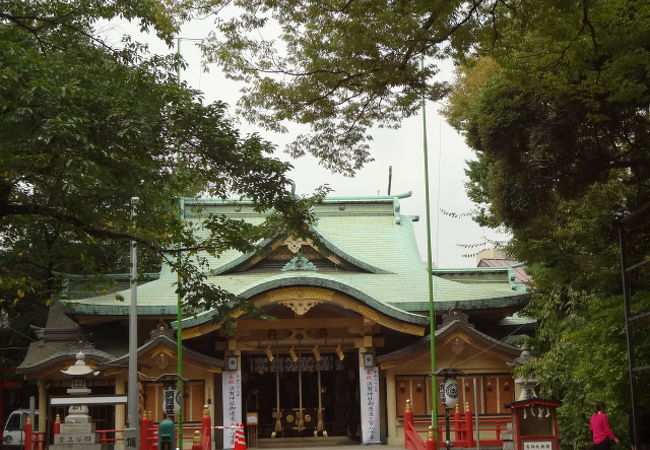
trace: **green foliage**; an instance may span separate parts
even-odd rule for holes
[[[596,401],[601,400],[607,402],[611,425],[620,439],[627,440],[629,404],[629,382],[627,374],[625,331],[620,283],[619,254],[615,212],[635,191],[634,187],[614,179],[608,182],[591,186],[580,199],[561,200],[558,208],[513,229],[513,238],[507,249],[513,256],[527,262],[529,272],[533,277],[536,288],[523,314],[538,320],[538,330],[529,344],[540,357],[535,363],[522,369],[526,375],[539,378],[542,396],[561,400],[564,404],[558,411],[563,448],[583,448],[587,445],[589,436],[586,424]],[[635,334],[635,347],[637,352],[646,353],[650,347],[650,338],[646,328]],[[641,290],[634,303],[638,311],[650,309],[647,295]],[[641,252],[649,253],[650,241],[640,240]],[[641,404],[648,404],[650,398],[642,391]]]
[[[584,449],[591,442],[587,425],[589,417],[593,414],[595,401],[603,401],[607,404],[610,424],[618,437],[625,442],[629,439],[628,430],[628,417],[630,405],[625,336],[623,314],[623,302],[621,296],[602,298],[583,291],[572,290],[561,293],[534,293],[526,312],[542,321],[542,325],[532,343],[537,350],[542,352],[540,359],[522,370],[527,376],[537,377],[541,385],[540,394],[546,398],[563,399],[563,406],[558,409],[563,448]],[[647,332],[638,335],[637,346],[646,348],[650,347],[650,339]],[[650,399],[647,390],[640,389],[638,402],[647,404]],[[646,292],[642,302],[647,311],[650,307],[650,296]],[[561,305],[561,311],[555,310],[551,305]]]
[[[369,146],[371,126],[397,127],[403,118],[416,114],[423,94],[430,100],[439,100],[447,90],[446,83],[434,79],[439,67],[430,63],[449,55],[448,39],[452,38],[462,48],[481,15],[500,2],[477,2],[471,5],[461,1],[435,0],[419,1],[354,0],[300,1],[252,0],[205,1],[204,11],[210,13],[226,5],[237,7],[236,14],[216,17],[218,31],[204,47],[210,60],[220,63],[228,76],[247,83],[240,106],[246,117],[270,129],[284,132],[286,121],[309,125],[309,132],[298,136],[288,149],[294,156],[309,152],[324,160],[328,167],[350,174],[370,159]],[[421,65],[421,57],[426,57],[427,64]]]
[[[118,50],[109,47],[97,37],[92,26],[99,19],[122,17],[139,21],[143,29],[153,29],[169,42],[189,4],[151,1],[68,1],[46,0],[38,2],[5,1],[0,8],[0,251],[1,308],[11,308],[26,298],[47,302],[58,287],[56,273],[102,273],[127,271],[128,241],[137,240],[143,262],[139,271],[155,271],[163,257],[184,277],[181,290],[190,309],[227,306],[229,311],[238,306],[240,300],[207,283],[195,256],[201,251],[216,255],[230,247],[249,252],[254,243],[277,232],[299,230],[314,219],[309,207],[327,192],[324,188],[311,199],[297,199],[289,192],[290,182],[286,175],[291,166],[272,157],[273,146],[257,135],[240,136],[222,102],[206,104],[199,93],[178,82],[175,75],[178,59],[151,55],[140,44],[126,40]],[[211,215],[201,225],[207,234],[187,225],[178,215],[178,197],[200,195],[252,199],[258,211],[274,211],[265,223],[256,226]],[[139,198],[131,219],[131,197]]]
[[[539,321],[537,335],[531,342],[541,359],[523,371],[540,379],[542,394],[564,401],[559,413],[563,447],[579,449],[588,445],[589,434],[586,425],[596,400],[606,401],[612,425],[619,437],[627,438],[630,403],[618,248],[617,219],[650,200],[650,154],[647,142],[650,135],[650,80],[647,69],[650,58],[648,29],[650,9],[646,3],[634,1],[553,2],[541,0],[513,8],[509,19],[497,22],[492,39],[479,39],[474,53],[462,59],[446,112],[449,122],[465,135],[469,146],[476,151],[477,159],[468,163],[468,194],[479,206],[478,222],[491,226],[506,225],[514,236],[508,250],[513,258],[526,262],[537,288],[525,313]],[[631,244],[637,261],[650,256],[650,220],[641,221]],[[643,359],[650,349],[647,328],[642,325],[635,335],[635,353]],[[650,311],[646,297],[647,284],[638,287],[635,299],[637,311]],[[650,402],[644,389],[640,389],[642,406]]]
[[[473,97],[469,102],[457,95],[451,97],[447,112],[452,124],[466,135],[468,143],[484,161],[480,171],[469,170],[473,185],[479,184],[491,201],[486,217],[516,227],[555,208],[561,199],[579,197],[592,184],[621,176],[617,168],[631,171],[621,181],[637,185],[640,196],[620,205],[620,213],[632,210],[648,198],[648,170],[650,163],[647,140],[650,135],[650,121],[647,113],[650,102],[650,83],[647,68],[650,63],[647,28],[650,23],[650,8],[644,3],[634,1],[566,2],[561,3],[539,1],[513,11],[512,21],[502,23],[497,41],[482,43],[479,60],[468,59],[454,92],[471,90]],[[485,56],[496,62],[496,67],[486,76],[480,63]]]

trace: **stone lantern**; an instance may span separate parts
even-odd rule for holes
[[[538,379],[519,377],[515,379],[515,383],[520,387],[520,392],[518,401],[529,400],[537,397],[535,389],[538,383]],[[537,359],[529,352],[527,345],[523,345],[521,354],[511,362],[506,362],[506,365],[513,368],[519,367],[531,360]]]
[[[89,375],[96,375],[99,373],[95,369],[87,365],[85,361],[85,354],[81,351],[76,354],[76,363],[61,371],[61,373],[72,378],[71,383],[71,387],[67,389],[67,393],[73,396],[86,396],[92,392],[87,386],[86,380]],[[85,405],[71,405],[68,414],[65,419],[65,423],[90,423],[90,417],[88,414],[88,407]]]
[[[90,418],[88,406],[83,404],[82,400],[71,405],[58,433],[54,434],[53,445],[49,446],[50,450],[103,450],[106,446],[98,443],[98,437],[95,431],[95,425]],[[76,362],[64,370],[59,371],[65,375],[71,377],[71,386],[66,392],[72,397],[87,397],[91,392],[86,383],[88,375],[96,376],[99,372],[85,363],[85,354],[81,351],[76,354]]]

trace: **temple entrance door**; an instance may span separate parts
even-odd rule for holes
[[[359,401],[358,359],[355,352],[345,354],[343,361],[335,354],[322,354],[319,362],[311,355],[296,355],[295,361],[288,355],[277,355],[271,363],[266,356],[258,355],[244,356],[242,368],[244,412],[258,412],[259,438],[280,437],[333,436],[346,436],[355,438],[359,437],[360,406]]]

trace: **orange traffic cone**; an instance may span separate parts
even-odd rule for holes
[[[235,443],[234,450],[247,450],[247,448],[246,444],[243,424],[239,423],[238,422],[237,427],[238,427],[235,432]]]

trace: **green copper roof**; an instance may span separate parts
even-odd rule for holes
[[[209,260],[212,270],[208,280],[234,293],[249,296],[269,289],[290,285],[320,285],[345,292],[389,315],[397,315],[408,321],[417,320],[412,313],[428,311],[427,272],[417,248],[413,227],[414,218],[400,213],[399,196],[328,198],[314,209],[319,219],[315,229],[332,252],[366,270],[362,271],[296,272],[268,272],[258,271],[225,273],[227,268],[231,268],[245,260],[247,256],[235,251],[226,251],[220,257]],[[447,310],[452,304],[468,309],[517,305],[524,304],[527,293],[512,288],[507,271],[488,271],[480,269],[462,269],[477,276],[453,278],[448,274],[434,275],[434,296],[437,310]],[[138,286],[138,309],[140,314],[175,314],[176,297],[173,286],[177,277],[167,266],[163,266],[159,279]],[[259,223],[262,218],[247,201],[195,200],[185,199],[185,216],[187,220],[200,220],[199,214],[215,213]],[[117,301],[115,295],[107,295],[65,302],[69,313],[81,314],[127,314],[128,304]],[[195,323],[198,318],[187,319],[185,326]],[[126,289],[121,293],[124,298],[130,298]],[[202,211],[192,210],[194,205],[200,205]]]

